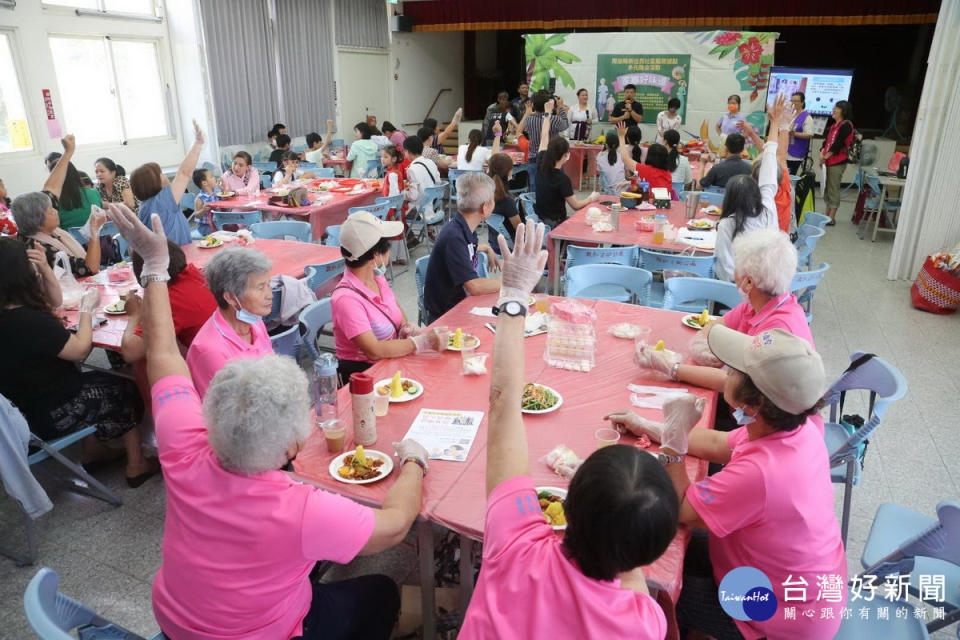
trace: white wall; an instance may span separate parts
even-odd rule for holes
[[[52,56],[48,41],[48,34],[136,35],[160,38],[160,65],[170,85],[173,104],[183,112],[173,119],[177,128],[169,137],[152,141],[87,145],[78,139],[78,149],[73,161],[79,169],[92,175],[95,158],[106,156],[125,166],[129,172],[144,162],[155,161],[164,166],[177,165],[184,155],[183,124],[195,116],[202,123],[211,121],[196,97],[205,95],[197,76],[201,65],[188,43],[173,42],[168,26],[148,22],[77,16],[72,9],[42,6],[40,0],[17,2],[15,10],[0,9],[0,28],[11,29],[21,86],[28,114],[28,121],[34,148],[28,151],[0,154],[0,174],[11,196],[41,188],[48,174],[42,160],[47,153],[61,150],[60,140],[48,138],[42,89],[50,89],[56,113],[66,134],[71,131],[60,98]],[[185,20],[193,18],[193,0],[168,0],[168,4]],[[176,75],[171,49],[179,51],[176,57]],[[183,37],[196,41],[191,35],[179,34]],[[89,73],[101,73],[100,69],[91,69]],[[182,76],[184,83],[181,87],[178,81]]]
[[[444,88],[451,88],[452,92],[443,92],[431,115],[439,121],[448,121],[462,104],[464,96],[463,66],[464,62],[463,37],[462,32],[420,32],[416,33],[392,33],[389,69],[391,80],[392,113],[391,122],[410,133],[414,133],[418,125],[403,126],[407,123],[421,122],[438,91]]]

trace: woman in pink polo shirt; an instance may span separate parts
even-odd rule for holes
[[[330,296],[335,340],[341,380],[344,385],[352,373],[364,371],[377,360],[400,357],[425,351],[440,351],[446,347],[447,333],[440,327],[421,334],[420,329],[411,325],[400,307],[384,275],[390,259],[390,241],[404,232],[403,223],[398,221],[383,221],[368,212],[362,211],[350,215],[341,227],[340,236],[341,253],[346,258],[346,268],[342,280]]]
[[[808,342],[781,329],[766,330],[752,336],[718,325],[711,330],[707,341],[714,355],[728,367],[723,394],[741,426],[728,434],[708,429],[693,429],[703,408],[690,394],[664,404],[664,425],[623,413],[610,416],[617,426],[648,434],[672,460],[665,465],[681,500],[679,522],[709,531],[707,539],[694,535],[688,548],[684,568],[684,583],[677,609],[681,630],[696,630],[720,640],[799,638],[806,640],[827,640],[833,638],[840,624],[847,597],[847,565],[835,511],[829,459],[821,431],[810,418],[822,407],[822,395],[826,387],[822,360]],[[776,602],[763,614],[733,618],[729,604],[758,586],[771,590]],[[722,470],[692,485],[682,460],[686,454],[725,465]],[[731,570],[749,566],[763,573],[770,584],[721,583]]]
[[[194,383],[202,398],[215,374],[228,362],[236,358],[254,358],[273,353],[272,343],[262,318],[271,313],[273,296],[270,279],[271,260],[253,248],[230,247],[220,250],[204,268],[207,283],[217,303],[218,307],[195,336],[187,355],[187,362]]]
[[[153,612],[165,636],[179,640],[302,639],[346,640],[352,638],[389,639],[400,607],[397,587],[387,576],[371,575],[333,583],[312,583],[310,573],[317,561],[328,560],[345,564],[358,555],[374,554],[401,542],[420,509],[423,477],[427,471],[427,451],[411,439],[395,444],[400,468],[377,510],[299,481],[279,469],[296,456],[314,429],[311,418],[307,376],[291,359],[276,356],[232,361],[215,376],[202,403],[177,345],[167,285],[169,256],[159,217],[154,213],[151,233],[128,208],[111,206],[110,217],[134,251],[143,257],[144,316],[142,322],[147,341],[147,363],[159,453],[167,491],[162,564],[153,583]]]
[[[633,447],[613,446],[599,449],[586,459],[572,478],[564,505],[568,527],[561,539],[544,520],[531,474],[520,399],[525,379],[523,335],[528,296],[539,281],[548,255],[541,249],[545,226],[528,221],[518,227],[513,251],[499,238],[503,261],[497,330],[494,340],[486,460],[487,509],[484,529],[483,566],[459,636],[460,640],[541,638],[545,637],[662,640],[668,631],[665,616],[657,602],[650,596],[642,568],[658,558],[676,535],[677,499],[667,475],[653,457]]]

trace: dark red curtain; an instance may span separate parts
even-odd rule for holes
[[[705,28],[726,26],[833,25],[869,25],[935,23],[940,4],[939,0],[811,0],[800,3],[775,3],[768,0],[739,0],[735,2],[717,2],[713,0],[687,0],[681,3],[592,3],[579,0],[487,0],[480,2],[455,0],[432,0],[404,3],[404,13],[413,20],[415,30],[562,29],[635,27],[660,28]]]

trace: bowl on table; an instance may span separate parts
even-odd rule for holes
[[[633,209],[640,205],[641,200],[637,197],[633,197],[621,196],[620,201],[621,206],[626,209]]]

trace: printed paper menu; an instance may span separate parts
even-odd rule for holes
[[[404,438],[414,439],[426,448],[431,459],[465,462],[485,412],[448,410],[421,409]]]

